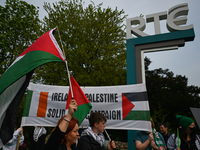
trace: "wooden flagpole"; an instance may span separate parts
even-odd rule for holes
[[[18,150],[19,149],[19,145],[21,134],[20,134],[18,138],[18,140],[16,150]]]
[[[69,83],[71,91],[72,96],[72,100],[74,98],[73,93],[72,87],[71,84],[71,80],[69,71],[68,66],[67,60],[66,57],[63,46],[60,34],[58,27],[56,27],[58,31],[59,36],[62,48],[62,50],[65,60],[66,67],[68,75]]]

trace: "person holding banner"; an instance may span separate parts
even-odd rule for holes
[[[13,134],[13,138],[8,141],[4,146],[3,144],[3,150],[16,150],[18,143],[18,139],[19,141],[19,145],[22,145],[24,141],[23,128],[24,127],[21,127],[17,129],[16,125],[15,127],[15,130]]]
[[[90,114],[89,121],[90,127],[89,127],[83,131],[80,138],[78,142],[78,149],[83,150],[105,150],[104,145],[105,140],[104,137],[103,133],[106,126],[105,124],[107,120],[105,116],[102,114],[98,112],[94,112]],[[108,150],[115,150],[116,148],[115,142],[113,141],[109,141],[108,144]]]
[[[58,121],[57,126],[53,129],[51,134],[46,144],[45,145],[44,150],[77,150],[76,146],[76,142],[79,137],[79,133],[78,131],[79,129],[78,124],[79,126],[79,121],[74,117],[73,116],[74,113],[77,109],[77,104],[75,100],[73,99],[72,99],[69,105],[68,114],[64,116]]]
[[[144,131],[137,131],[134,138],[135,145],[137,150],[150,150],[154,149],[155,150],[165,150],[166,148],[165,142],[161,134],[155,130],[155,125],[152,118],[151,119],[152,132]]]
[[[198,130],[194,122],[191,118],[179,115],[176,115],[176,119],[178,123],[179,127],[177,130],[177,132],[171,135],[168,140],[167,143],[168,148],[171,150],[200,150],[200,140],[199,135],[196,134]]]

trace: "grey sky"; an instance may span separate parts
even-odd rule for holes
[[[96,5],[103,2],[103,7],[107,8],[108,6],[115,10],[116,6],[119,10],[123,9],[128,16],[130,18],[138,16],[142,13],[146,19],[146,15],[148,15],[164,11],[168,11],[172,7],[176,5],[184,3],[188,3],[189,11],[187,18],[188,18],[187,25],[194,24],[195,37],[194,41],[186,42],[184,47],[181,47],[177,50],[149,53],[144,55],[151,59],[152,63],[150,66],[150,69],[154,69],[159,68],[167,69],[167,68],[175,74],[181,75],[185,75],[188,79],[188,85],[194,85],[200,87],[200,78],[199,80],[200,72],[199,66],[200,62],[200,53],[199,49],[200,45],[200,19],[199,15],[200,11],[199,7],[200,5],[200,0],[175,0],[171,1],[163,0],[92,0]],[[40,19],[42,19],[46,14],[43,8],[44,1],[51,3],[59,1],[57,0],[25,0],[27,2],[40,7],[39,11]],[[155,34],[153,23],[147,23],[144,32],[151,35]],[[166,20],[160,21],[161,29],[161,33],[165,33],[169,32],[166,27]],[[85,2],[85,6],[89,4],[91,0],[82,0]],[[5,0],[1,0],[0,5],[4,5]]]

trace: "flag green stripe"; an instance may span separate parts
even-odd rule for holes
[[[28,90],[27,93],[25,102],[23,112],[23,117],[28,116],[29,116],[29,112],[32,98],[33,91]]]
[[[92,106],[90,102],[88,103],[89,107],[93,107]]]
[[[81,105],[80,104],[77,108],[77,111],[75,112],[73,116],[77,119],[79,120],[79,125],[80,125],[86,116],[89,112],[91,108],[86,102],[85,104]]]
[[[128,115],[123,119],[125,120],[141,120],[150,121],[150,111],[130,111]]]
[[[47,52],[41,51],[32,51],[28,53],[22,58],[20,60],[14,64],[4,73],[0,79],[0,94],[9,86],[17,80],[32,70],[41,65],[46,63],[54,61],[59,62],[63,62],[61,59],[54,55]]]

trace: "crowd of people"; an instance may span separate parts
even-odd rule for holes
[[[136,148],[138,150],[153,150],[151,149],[158,150],[200,150],[200,137],[197,133],[198,129],[194,122],[195,121],[190,118],[185,116],[177,115],[176,120],[179,126],[178,127],[176,132],[172,134],[168,131],[168,127],[166,123],[163,122],[159,125],[161,134],[155,130],[155,126],[153,121],[151,117],[151,120],[152,132],[142,131],[137,131],[133,140],[135,142]]]
[[[103,133],[105,130],[106,125],[105,124],[107,120],[105,116],[98,112],[94,112],[90,114],[89,121],[89,127],[83,131],[81,135],[79,135],[79,122],[73,115],[77,109],[77,105],[76,100],[72,99],[69,105],[68,114],[62,117],[58,122],[56,127],[52,130],[47,142],[45,142],[45,138],[47,132],[45,128],[40,126],[35,127],[31,132],[29,141],[30,143],[29,150],[104,150],[106,149],[111,150],[115,150],[117,149],[114,141],[105,142],[105,139]],[[200,138],[197,134],[198,129],[192,119],[185,116],[177,115],[176,119],[179,126],[178,127],[176,133],[171,134],[168,130],[167,124],[163,122],[159,124],[160,133],[156,131],[154,122],[152,118],[151,119],[152,132],[146,131],[137,131],[133,140],[135,144],[137,150],[192,150],[200,150]],[[23,128],[21,127],[16,129],[11,140],[3,146],[3,150],[16,150],[19,146],[23,144],[24,139],[23,132]]]

